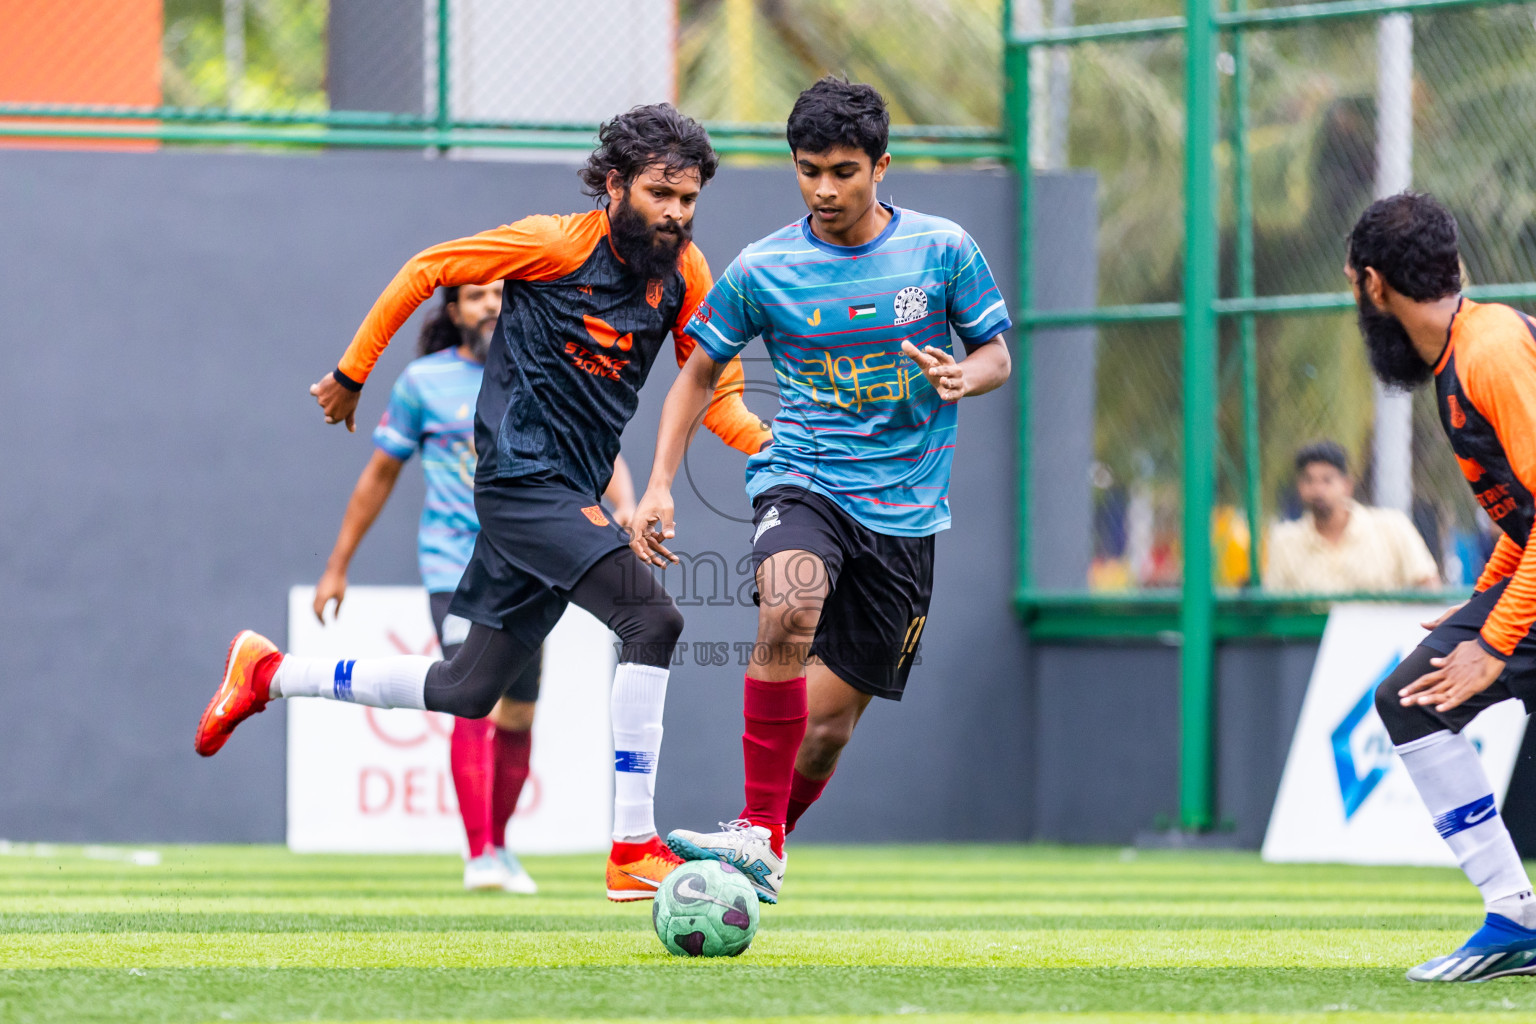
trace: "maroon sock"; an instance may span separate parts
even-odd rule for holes
[[[807,693],[805,677],[783,682],[771,682],[749,677],[745,677],[743,709],[745,722],[743,738],[746,807],[742,816],[753,823],[775,830],[774,853],[782,854],[782,827],[787,818],[794,762],[805,733],[807,716]]]
[[[491,753],[489,731],[494,731],[489,722],[483,719],[455,718],[450,739],[450,765],[461,818],[468,842],[469,856],[473,858],[485,853],[491,845]]]
[[[508,822],[515,811],[520,794],[528,777],[531,751],[531,730],[509,731],[492,727],[490,740],[491,746],[490,824],[492,840],[495,846],[505,847]]]
[[[785,827],[786,834],[791,833],[805,810],[821,796],[832,776],[820,780],[807,778],[797,769],[793,771]]]

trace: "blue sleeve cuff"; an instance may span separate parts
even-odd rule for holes
[[[375,448],[389,456],[403,462],[408,461],[415,452],[416,445],[407,443],[401,436],[383,428],[377,428],[372,437]]]
[[[1005,315],[993,325],[974,332],[969,332],[965,335],[960,335],[962,342],[970,349],[988,343],[1007,331],[1012,329],[1014,325],[1011,319]]]
[[[710,337],[707,332],[696,331],[691,326],[684,332],[696,342],[714,362],[722,364],[727,363],[739,353],[740,347],[733,351],[727,349],[720,343],[718,338]]]

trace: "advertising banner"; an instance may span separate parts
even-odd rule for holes
[[[1454,858],[1436,831],[1373,706],[1376,687],[1427,635],[1420,624],[1445,610],[1439,605],[1339,604],[1330,614],[1296,729],[1262,851],[1266,861],[1436,866],[1455,866]],[[1524,733],[1526,714],[1521,702],[1510,700],[1484,711],[1464,731],[1479,751],[1498,804],[1502,804]]]
[[[287,844],[295,852],[420,853],[464,852],[465,841],[449,767],[450,716],[407,709],[384,710],[328,700],[299,698],[287,702]],[[507,842],[518,853],[600,852],[609,846],[612,808],[612,749],[608,710],[615,651],[607,628],[588,614],[572,606],[546,641],[543,656],[543,683],[533,731],[531,773],[513,818]],[[289,651],[304,657],[364,658],[402,654],[440,655],[423,588],[352,586],[335,621],[322,626],[312,613],[313,587],[292,587],[289,605]]]

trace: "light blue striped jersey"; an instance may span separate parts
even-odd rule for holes
[[[871,530],[895,536],[926,536],[947,528],[951,518],[947,498],[957,422],[956,402],[942,402],[919,368],[900,349],[903,341],[953,352],[950,330],[970,345],[988,341],[1012,325],[983,255],[968,234],[950,220],[889,206],[892,220],[877,238],[856,248],[832,245],[814,237],[808,216],[747,247],[718,280],[686,329],[717,363],[737,355],[751,338],[762,335],[776,374],[782,406],[772,425],[774,443],[747,461],[748,495],[754,497],[770,486],[786,484],[821,492]]]
[[[387,409],[372,436],[376,448],[403,462],[420,449],[426,485],[426,495],[418,532],[418,559],[423,582],[429,592],[455,591],[471,555],[479,527],[472,494],[477,459],[474,443],[474,414],[484,370],[483,365],[463,358],[454,348],[413,360],[394,384]]]

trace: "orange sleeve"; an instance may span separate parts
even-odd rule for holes
[[[533,216],[493,230],[433,246],[412,257],[395,276],[367,314],[336,369],[359,386],[366,380],[396,331],[438,287],[488,283],[501,279],[554,280],[577,269],[606,232],[606,217],[601,210],[569,216]]]
[[[1474,587],[1474,592],[1481,592],[1490,588],[1512,574],[1518,566],[1522,555],[1522,549],[1505,534],[1500,533],[1495,548]]]
[[[726,366],[717,385],[714,398],[702,421],[703,425],[728,445],[750,455],[759,451],[771,438],[771,432],[765,423],[748,409],[744,401],[745,384],[744,373],[739,358],[733,358]],[[684,301],[673,328],[674,347],[679,368],[685,363],[697,343],[683,329],[714,283],[706,259],[696,246],[690,245],[682,260],[685,291]]]
[[[1536,494],[1536,345],[1522,320],[1512,310],[1500,309],[1501,316],[1477,327],[1474,344],[1461,346],[1456,353],[1457,371],[1469,399],[1491,424],[1518,480]],[[1481,631],[1482,644],[1491,652],[1508,658],[1536,621],[1536,543],[1522,550],[1509,575],[1508,586],[1490,613]],[[1502,562],[1507,563],[1513,553],[1508,551]]]

